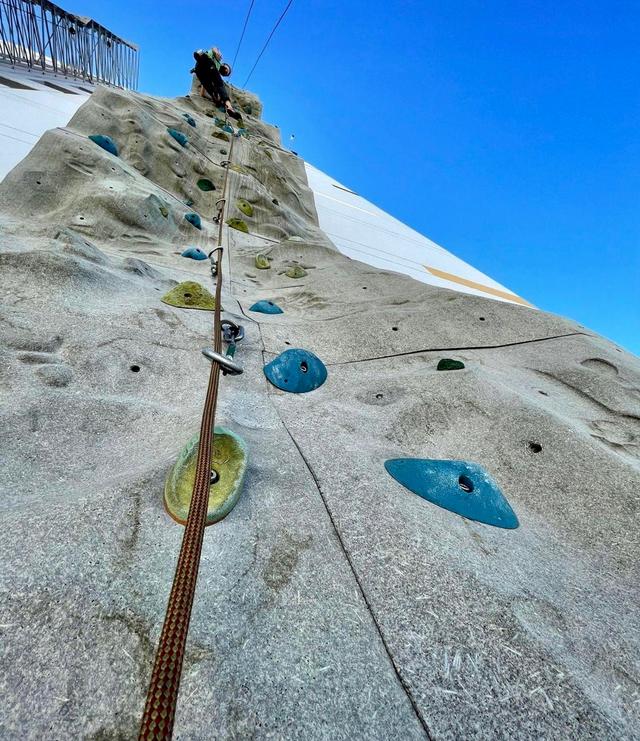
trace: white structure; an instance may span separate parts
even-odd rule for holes
[[[320,226],[343,254],[376,267],[405,274],[423,282],[467,293],[529,306],[529,304],[503,286],[446,250],[396,219],[314,167],[305,162],[308,181],[314,195]]]
[[[0,61],[0,180],[29,153],[42,134],[49,129],[65,125],[93,91],[93,86],[86,82],[18,67],[13,67]]]

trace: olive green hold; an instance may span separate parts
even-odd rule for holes
[[[248,453],[246,444],[242,438],[235,433],[223,427],[215,427],[211,447],[211,469],[215,474],[210,485],[206,521],[207,525],[220,521],[234,508],[241,494],[244,475],[246,470]],[[196,434],[188,441],[168,475],[164,490],[164,505],[169,515],[180,524],[186,524],[193,492],[198,452],[199,434]]]
[[[229,136],[226,134],[222,132],[213,132],[212,136],[217,139],[227,142],[231,141],[230,140]]]
[[[439,361],[437,367],[437,371],[441,371],[458,370],[465,368],[464,362],[452,359],[444,358]]]
[[[255,256],[255,267],[262,270],[267,269],[271,267],[269,260],[266,255],[260,253]]]
[[[161,301],[167,304],[175,307],[196,309],[210,311],[215,311],[215,298],[210,292],[197,282],[190,281],[180,283],[163,296]]]
[[[249,233],[248,227],[245,221],[235,218],[231,218],[226,221],[228,226],[237,230],[241,231],[245,233]]]
[[[300,266],[296,265],[289,268],[285,273],[286,276],[293,279],[297,279],[302,278],[308,275],[307,271]]]
[[[241,199],[237,201],[237,206],[240,211],[248,217],[252,217],[254,212],[253,207],[248,201]]]
[[[161,206],[160,205],[159,210],[163,217],[167,218],[169,213],[169,212],[166,206]]]
[[[215,186],[212,181],[206,178],[202,178],[197,181],[197,185],[199,189],[206,192],[215,190]]]

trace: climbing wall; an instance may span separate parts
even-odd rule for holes
[[[216,421],[243,439],[249,456],[241,497],[229,516],[207,528],[175,725],[176,738],[630,738],[640,735],[637,488],[640,475],[640,361],[574,322],[513,304],[437,288],[345,258],[320,229],[303,162],[280,146],[278,132],[260,120],[261,105],[251,94],[234,90],[234,103],[244,112],[240,137],[197,95],[168,100],[98,88],[65,128],[49,131],[0,186],[0,273],[3,283],[0,329],[2,564],[3,701],[2,738],[132,738],[137,731],[183,530],[163,508],[165,481],[199,426],[209,367],[200,350],[211,342],[212,313],[161,300],[185,280],[214,291],[207,254],[214,244],[216,207],[226,167],[229,173],[223,279],[223,315],[244,325],[246,335],[235,354],[245,373],[223,377]],[[419,496],[390,475],[384,463],[401,458],[479,464],[517,516],[517,529],[481,524]],[[295,375],[264,375],[288,349],[311,352],[321,363],[286,367]],[[445,505],[468,494],[454,483],[430,486]]]

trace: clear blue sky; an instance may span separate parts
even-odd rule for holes
[[[541,308],[569,316],[640,355],[640,2],[549,0],[478,2],[295,0],[249,84],[265,103],[265,119],[280,126],[287,146],[289,133],[295,133],[294,149],[307,160]],[[141,46],[141,91],[167,96],[186,93],[193,49],[217,44],[231,61],[249,2],[102,2],[74,0],[76,12],[90,15]],[[241,85],[286,0],[257,0],[231,81]]]

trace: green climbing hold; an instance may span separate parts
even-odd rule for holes
[[[197,181],[197,185],[199,189],[206,192],[216,190],[215,186],[212,181],[206,178],[202,178]]]
[[[211,447],[212,484],[210,484],[206,524],[209,525],[219,521],[229,514],[240,498],[243,480],[247,465],[247,446],[243,439],[235,433],[223,427],[215,427]],[[164,490],[164,505],[169,515],[180,524],[186,524],[192,497],[198,452],[199,434],[196,434],[188,441],[168,475]]]
[[[441,371],[460,370],[465,368],[465,364],[461,361],[456,360],[452,359],[444,358],[439,361],[437,366],[437,370]]]
[[[213,132],[212,136],[218,139],[227,142],[231,141],[228,135],[222,132]]]
[[[241,231],[245,233],[249,233],[248,227],[245,221],[240,219],[234,218],[229,218],[226,222],[228,226],[237,230]]]
[[[223,128],[227,125],[225,120],[218,117],[217,118],[216,116],[214,121],[215,125],[221,128]]]
[[[248,217],[252,217],[254,212],[253,207],[248,201],[241,199],[237,201],[237,206],[240,211]]]
[[[286,276],[293,279],[298,279],[304,277],[308,275],[307,271],[302,268],[302,267],[298,265],[294,265],[288,269],[285,273]]]
[[[165,206],[163,205],[159,207],[159,210],[163,217],[167,218],[169,213],[168,208]]]
[[[226,155],[228,154],[228,150],[224,149],[220,149],[220,154]]]
[[[185,281],[177,285],[162,297],[161,301],[169,305],[181,308],[190,308],[209,311],[214,311],[215,307],[215,298],[210,292],[198,283],[194,281]]]
[[[250,103],[246,103],[241,105],[242,110],[248,115],[252,115],[253,110],[251,105]]]
[[[265,254],[260,253],[255,256],[255,267],[262,270],[267,269],[271,267],[269,259]]]
[[[193,199],[189,198],[183,203],[187,206],[191,206],[195,204],[194,203]]]

